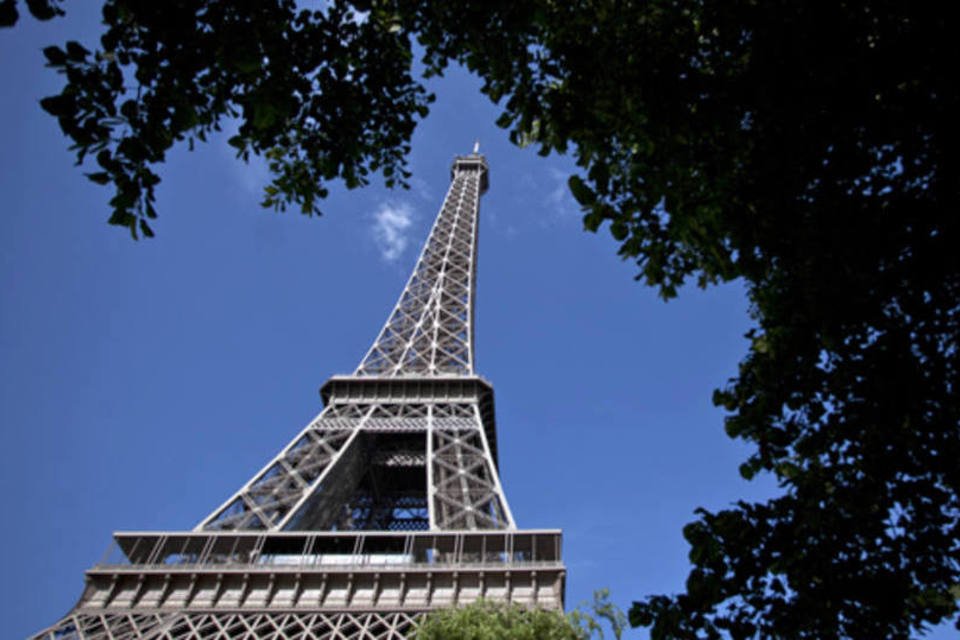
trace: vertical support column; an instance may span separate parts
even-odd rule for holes
[[[501,484],[498,471],[493,461],[492,452],[486,434],[479,408],[479,405],[474,405],[474,413],[479,432],[479,436],[482,443],[486,464],[488,467],[490,478],[493,484],[506,521],[506,528],[512,530],[516,530],[516,524],[511,511]]]
[[[430,530],[437,530],[436,497],[436,488],[435,484],[433,459],[434,453],[434,404],[429,404],[427,409],[426,454],[426,458],[425,463],[427,475],[427,495],[429,526]]]

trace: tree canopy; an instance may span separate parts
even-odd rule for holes
[[[685,529],[692,567],[684,593],[644,597],[630,611],[632,624],[650,627],[653,637],[906,637],[957,615],[956,591],[960,576],[960,405],[957,400],[960,273],[958,196],[960,87],[953,68],[960,46],[943,11],[933,4],[884,1],[834,3],[572,0],[344,1],[320,10],[303,10],[292,0],[257,2],[106,0],[103,36],[95,52],[71,42],[45,50],[49,65],[66,76],[64,90],[41,105],[58,119],[79,160],[96,162],[90,179],[114,188],[111,222],[150,236],[158,165],[172,146],[201,140],[228,118],[239,118],[238,155],[265,154],[274,178],[263,197],[265,206],[297,205],[313,214],[331,179],[359,187],[377,172],[390,184],[403,184],[410,134],[432,99],[413,70],[416,51],[427,77],[457,62],[477,73],[515,143],[573,155],[581,171],[569,180],[590,231],[607,226],[624,258],[636,261],[639,278],[671,298],[688,279],[700,285],[742,278],[748,289],[754,326],[738,375],[715,394],[730,436],[752,443],[753,452],[740,469],[745,477],[772,473],[782,489],[777,498],[699,514]],[[57,0],[29,0],[26,5],[38,19],[56,16]],[[16,1],[1,0],[0,22],[16,22]]]
[[[506,605],[485,601],[479,601],[463,607],[444,609],[429,613],[410,636],[412,640],[582,640],[587,637],[561,612],[524,608],[517,605]]]
[[[563,612],[483,600],[460,607],[441,609],[428,613],[410,635],[412,640],[586,640],[590,638],[604,639],[604,625],[608,626],[614,640],[620,639],[627,622],[623,612],[609,601],[609,590],[601,589],[594,592],[593,602],[585,602],[567,616]]]

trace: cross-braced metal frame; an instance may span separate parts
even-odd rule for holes
[[[326,408],[262,469],[189,533],[115,534],[121,560],[103,562],[87,572],[87,586],[77,606],[64,620],[35,637],[54,639],[200,638],[367,639],[403,638],[423,611],[484,598],[562,609],[564,576],[558,531],[518,532],[499,480],[492,386],[474,373],[473,322],[479,199],[489,186],[486,160],[476,151],[453,161],[451,186],[413,272],[388,320],[352,376],[334,376],[320,389]]]
[[[119,638],[147,638],[158,640],[186,640],[198,638],[216,638],[244,640],[256,640],[266,638],[278,640],[404,640],[415,623],[415,616],[404,612],[382,613],[322,613],[275,612],[191,613],[183,612],[142,614],[124,613],[75,613],[61,623],[54,637],[93,640],[113,640]]]
[[[479,197],[487,188],[487,164],[481,155],[474,154],[456,159],[453,169],[452,181],[442,207],[411,276],[392,313],[355,373],[359,376],[412,376],[474,375],[473,320]]]

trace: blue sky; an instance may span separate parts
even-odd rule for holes
[[[450,160],[479,138],[491,168],[491,189],[482,201],[477,308],[477,368],[496,388],[501,472],[509,503],[521,527],[564,529],[568,608],[605,586],[624,609],[635,597],[681,589],[688,565],[681,529],[697,506],[720,508],[737,499],[770,495],[772,483],[741,481],[736,470],[747,451],[722,433],[722,413],[710,403],[711,391],[735,373],[749,323],[743,289],[736,283],[703,291],[689,286],[670,304],[633,279],[636,267],[619,259],[608,233],[586,234],[565,183],[572,162],[513,147],[493,124],[498,112],[478,91],[478,81],[456,68],[432,86],[439,100],[412,140],[413,189],[391,192],[378,185],[350,192],[335,186],[320,218],[264,211],[257,204],[265,175],[262,165],[237,162],[222,136],[192,152],[172,152],[158,194],[157,239],[133,242],[124,231],[106,225],[108,191],[87,181],[76,167],[54,120],[40,111],[37,100],[58,90],[60,79],[44,67],[40,47],[74,37],[90,44],[97,15],[73,2],[66,20],[41,25],[30,19],[0,34],[0,119],[5,149],[0,165],[0,422],[4,431],[0,475],[8,496],[0,538],[7,553],[0,605],[8,637],[21,637],[52,623],[72,606],[81,592],[83,571],[99,559],[115,530],[173,530],[191,528],[249,478],[321,409],[317,388],[329,375],[352,372],[395,303],[447,188]]]

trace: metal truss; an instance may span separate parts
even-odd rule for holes
[[[465,604],[481,598],[552,609],[562,608],[565,570],[561,560],[561,534],[555,530],[522,531],[398,532],[136,532],[115,534],[115,544],[98,564],[87,571],[85,589],[75,609],[53,627],[33,636],[39,640],[194,638],[364,638],[368,639],[399,638],[426,611]]]
[[[198,530],[325,530],[514,529],[515,524],[500,483],[478,396],[450,400],[445,397],[356,401],[336,399],[258,474],[199,525]]]
[[[475,147],[474,153],[454,159],[451,186],[408,283],[378,337],[352,376],[333,376],[320,390],[326,408],[252,478],[190,532],[115,533],[119,559],[106,560],[87,571],[85,591],[74,609],[56,625],[34,637],[48,640],[110,640],[157,639],[390,640],[404,638],[423,612],[482,599],[562,610],[565,572],[560,556],[560,531],[518,531],[498,476],[493,387],[474,373],[473,320],[479,199],[488,186],[488,166]]]
[[[344,383],[325,396],[326,409],[240,490],[197,526],[202,530],[330,530],[507,529],[516,528],[499,481],[490,435],[495,434],[491,414],[486,425],[479,395],[450,399],[448,388],[423,385],[422,379],[473,379],[473,307],[479,201],[488,184],[486,161],[477,153],[455,159],[450,189],[412,274],[391,315],[353,376],[338,379]],[[394,386],[365,394],[353,394],[349,381],[362,385],[363,380],[389,380]]]
[[[239,612],[228,613],[220,612],[194,613],[173,614],[87,613],[73,614],[51,629],[35,636],[35,640],[128,640],[138,639],[165,640],[253,640],[267,638],[274,640],[405,640],[408,631],[416,624],[417,615],[403,612],[383,613],[374,612],[352,613]]]
[[[435,528],[457,530],[516,528],[499,483],[496,472],[490,461],[490,455],[483,428],[468,418],[462,420],[437,420],[430,437],[431,460],[429,488],[431,492],[432,521]],[[475,412],[476,407],[461,407]],[[443,422],[454,424],[444,427]]]
[[[356,371],[357,376],[472,375],[474,370],[473,343],[473,307],[479,197],[487,189],[487,164],[481,155],[475,154],[456,159],[452,172],[452,181],[442,207],[412,274],[394,309],[374,343]]]

